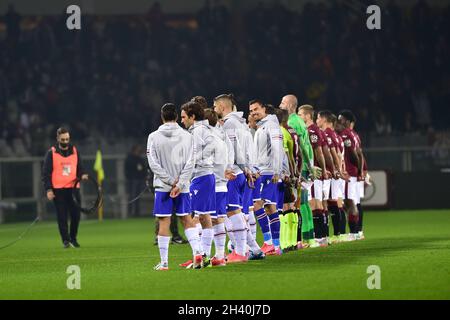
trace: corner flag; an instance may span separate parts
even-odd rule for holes
[[[98,150],[96,154],[96,157],[93,169],[96,171],[97,175],[97,181],[100,188],[101,190],[102,186],[102,183],[105,177],[102,160],[102,155],[100,150]],[[99,208],[98,215],[99,221],[102,221],[103,217],[103,204],[101,204]]]
[[[102,155],[100,150],[98,150],[96,154],[96,157],[93,170],[97,172],[97,176],[98,184],[101,186],[105,176],[104,177],[104,172],[102,160]]]

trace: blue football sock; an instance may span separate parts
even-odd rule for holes
[[[280,223],[279,216],[278,212],[275,213],[268,216],[270,221],[270,228],[272,236],[272,238],[274,246],[279,247],[280,245],[279,239],[280,233]]]
[[[264,235],[268,233],[270,234],[269,218],[267,216],[263,207],[255,212],[256,217],[260,226],[261,230]]]

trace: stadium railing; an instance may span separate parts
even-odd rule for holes
[[[33,220],[37,215],[44,220],[55,218],[53,204],[46,200],[41,180],[42,157],[16,157],[14,158],[0,158],[0,223],[8,222],[27,221]],[[364,149],[370,170],[382,170],[395,173],[412,173],[430,171],[437,173],[450,172],[450,147],[433,148],[429,147],[384,147]],[[103,184],[104,200],[104,218],[119,218],[124,219],[128,217],[128,212],[126,182],[124,169],[125,155],[103,155],[103,163],[105,174],[105,180]],[[141,214],[150,216],[154,196],[149,192],[145,192],[141,200]],[[89,174],[96,176],[92,168],[96,157],[92,154],[83,157],[83,163]],[[96,217],[83,215],[83,219],[95,219]],[[94,195],[83,194],[83,199],[88,199]],[[15,203],[17,208],[13,209]]]

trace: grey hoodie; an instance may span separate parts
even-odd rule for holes
[[[208,120],[203,120],[201,121],[196,121],[189,129],[189,131],[192,135],[192,140],[191,151],[194,164],[194,169],[192,177],[192,180],[196,178],[215,173],[214,172],[214,155],[217,147],[215,142],[217,141],[213,132],[214,128],[210,126]]]
[[[228,181],[225,177],[225,169],[231,169],[234,163],[234,155],[233,146],[230,140],[221,126],[217,126],[213,128],[213,132],[217,138],[215,143],[217,146],[214,158],[214,171],[216,182],[216,192],[227,192],[227,183]]]
[[[193,171],[192,150],[192,137],[187,131],[182,129],[177,123],[167,123],[162,125],[154,132],[149,135],[147,145],[147,157],[150,168],[154,174],[154,186],[157,191],[169,192],[177,178],[179,179],[177,185],[183,194],[189,192],[190,180]]]
[[[283,138],[277,117],[274,115],[268,115],[258,123],[258,130],[256,131],[254,139],[256,152],[256,165],[261,175],[271,175],[275,174],[280,175],[282,171],[282,159],[284,151],[282,144]]]
[[[223,127],[233,146],[234,156],[234,163],[231,169],[237,174],[242,173],[243,170],[250,167],[247,161],[246,146],[246,133],[248,130],[246,123],[246,121],[243,117],[243,112],[232,112],[224,117],[224,123]]]

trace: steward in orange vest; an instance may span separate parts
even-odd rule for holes
[[[75,205],[73,199],[73,193],[79,202],[80,199],[79,186],[74,185],[78,178],[87,179],[88,175],[83,170],[81,163],[80,155],[76,147],[70,144],[70,135],[68,130],[60,127],[57,131],[57,144],[49,149],[45,157],[42,172],[42,177],[48,200],[54,202],[56,210],[59,230],[64,248],[75,247],[79,247],[77,240],[77,236],[80,217],[80,211]],[[68,218],[70,214],[70,232],[68,225]]]

